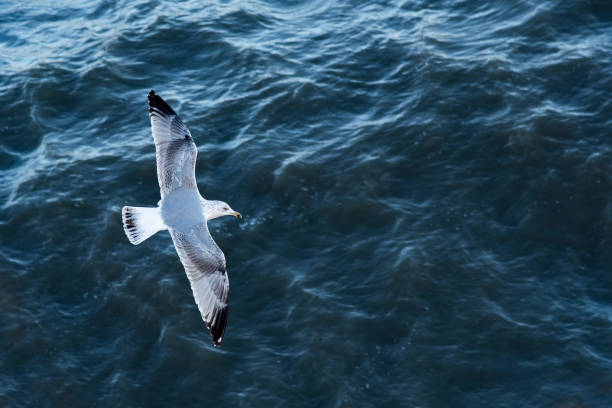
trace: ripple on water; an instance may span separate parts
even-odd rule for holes
[[[165,4],[96,2],[62,7],[12,4],[0,10],[5,23],[0,50],[15,57],[4,61],[0,92],[5,119],[0,130],[0,305],[2,309],[0,395],[3,405],[157,405],[161,399],[186,407],[205,396],[221,406],[259,405],[517,406],[603,405],[610,397],[608,266],[610,258],[610,150],[609,5],[603,1],[405,2],[396,4],[308,2],[243,4],[183,2],[169,7]],[[146,91],[156,88],[188,124],[199,146],[196,178],[206,197],[224,199],[246,216],[244,221],[218,220],[210,228],[227,258],[232,290],[229,324],[222,349],[213,349],[167,232],[134,247],[124,238],[119,211],[124,204],[153,205],[159,198],[146,103]]]

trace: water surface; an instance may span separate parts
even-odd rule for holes
[[[160,406],[605,407],[612,406],[612,285],[611,72],[612,6],[604,0],[340,2],[174,2],[97,0],[85,2],[5,2],[0,12],[0,336],[0,406]],[[123,235],[120,213],[122,205],[153,206],[159,199],[146,101],[149,88],[163,96],[187,123],[199,148],[196,173],[200,189],[206,198],[225,200],[245,218],[211,221],[212,234],[226,255],[231,287],[229,321],[222,348],[213,348],[168,233],[164,232],[135,247]]]

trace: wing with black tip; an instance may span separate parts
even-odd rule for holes
[[[205,222],[185,231],[170,229],[170,233],[177,252],[190,282],[194,297],[202,318],[210,331],[215,346],[220,345],[226,328],[228,313],[229,282],[226,270],[225,258],[223,253],[211,237]]]
[[[195,174],[195,165],[197,153],[197,148],[188,129],[176,113],[155,91],[151,90],[148,95],[149,107],[149,112],[152,128],[152,133],[156,148],[157,174],[162,197],[178,188],[197,189]]]

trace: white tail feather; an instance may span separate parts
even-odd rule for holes
[[[137,245],[156,233],[161,230],[167,229],[166,225],[162,221],[160,209],[158,208],[135,207],[125,206],[122,210],[122,215],[124,230],[129,240],[132,244]]]

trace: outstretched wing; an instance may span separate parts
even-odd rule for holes
[[[193,294],[201,315],[212,335],[215,347],[221,344],[227,323],[228,311],[229,281],[226,271],[226,265],[223,253],[211,237],[205,222],[185,231],[179,231],[175,229],[170,229],[171,236],[192,288]]]
[[[150,117],[152,128],[152,133],[156,148],[157,174],[162,197],[179,188],[197,189],[195,174],[195,165],[197,153],[197,148],[188,129],[171,107],[152,89],[148,95]]]

